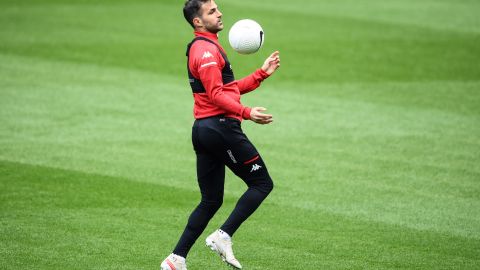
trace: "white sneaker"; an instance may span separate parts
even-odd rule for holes
[[[186,262],[185,258],[182,257],[174,254],[172,253],[161,263],[160,270],[187,270]]]
[[[237,269],[242,269],[242,267],[238,260],[235,257],[233,253],[232,246],[233,244],[229,235],[223,231],[219,229],[206,238],[206,245],[213,251],[220,255],[223,261]]]

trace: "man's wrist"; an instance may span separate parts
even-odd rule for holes
[[[249,107],[244,107],[242,114],[242,118],[246,120],[250,120],[251,118],[251,108]]]
[[[269,77],[271,75],[269,74],[261,68],[260,67],[257,71],[258,74],[261,78],[263,80]]]

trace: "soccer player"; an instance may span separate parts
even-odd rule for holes
[[[183,9],[185,18],[194,29],[195,37],[187,49],[189,82],[193,92],[195,121],[192,130],[192,142],[196,155],[197,175],[201,196],[201,201],[191,214],[185,229],[172,253],[161,264],[161,270],[187,270],[185,259],[191,247],[204,230],[223,202],[225,170],[225,165],[245,182],[248,188],[238,201],[233,211],[221,227],[206,238],[206,245],[220,256],[228,264],[237,269],[243,268],[233,254],[231,238],[243,222],[253,213],[272,190],[273,184],[263,160],[256,149],[240,128],[242,120],[250,120],[259,124],[270,124],[273,120],[272,115],[264,114],[265,108],[259,107],[245,107],[240,101],[240,96],[257,88],[261,82],[275,72],[280,65],[279,51],[272,53],[265,61],[262,67],[243,79],[236,80],[224,50],[218,41],[217,33],[223,30],[222,15],[214,0],[187,0]]]

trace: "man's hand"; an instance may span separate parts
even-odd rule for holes
[[[268,124],[272,122],[273,120],[272,115],[261,113],[266,110],[266,108],[260,107],[254,107],[252,109],[251,108],[250,119],[254,122],[258,124]]]
[[[280,66],[280,60],[279,51],[276,51],[270,55],[265,61],[262,67],[260,68],[264,71],[269,75],[273,74]]]

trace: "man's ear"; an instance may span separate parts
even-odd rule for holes
[[[195,17],[194,19],[193,17],[193,23],[195,27],[195,28],[202,27],[203,25],[203,24],[200,18],[199,17]]]

